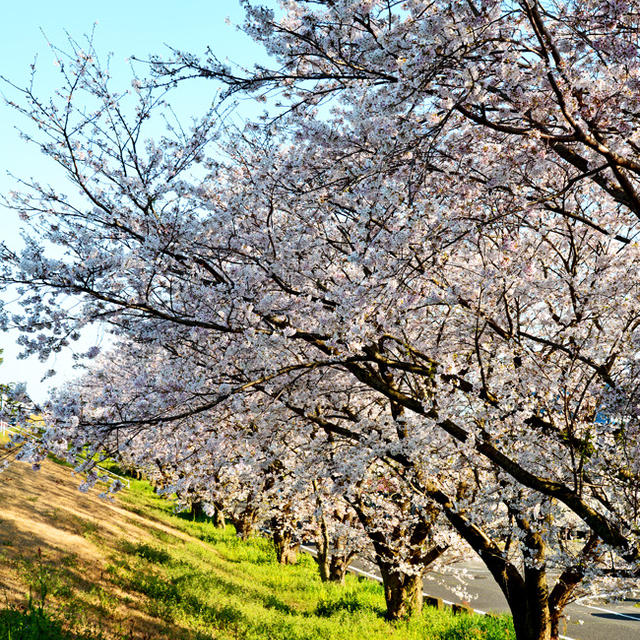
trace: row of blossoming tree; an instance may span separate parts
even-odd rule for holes
[[[132,92],[117,92],[91,46],[59,52],[63,84],[53,98],[41,99],[32,85],[13,87],[13,106],[33,122],[25,135],[67,173],[73,193],[25,179],[12,201],[31,230],[20,253],[3,245],[1,279],[22,294],[23,311],[4,318],[22,327],[24,350],[45,356],[66,346],[90,322],[108,325],[117,343],[80,382],[59,392],[51,405],[50,427],[39,450],[23,448],[24,457],[88,447],[130,460],[188,502],[227,512],[242,532],[269,521],[282,558],[291,557],[292,525],[317,533],[322,575],[337,575],[366,538],[376,552],[391,618],[420,608],[420,576],[433,561],[465,546],[478,553],[509,602],[518,640],[557,638],[563,608],[594,576],[634,584],[640,559],[638,369],[640,310],[637,231],[640,214],[640,84],[638,3],[503,1],[287,0],[278,12],[246,3],[245,31],[265,46],[274,64],[246,71],[181,50],[149,61],[152,79],[134,79]],[[192,81],[224,83],[223,103],[188,129],[167,125],[164,135],[147,136],[170,117],[171,90]],[[221,115],[225,102],[242,93],[267,101],[266,117],[239,129]],[[587,532],[581,542],[566,539],[571,528]]]

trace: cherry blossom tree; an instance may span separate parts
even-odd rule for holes
[[[285,3],[283,15],[248,5],[247,28],[281,65],[243,76],[211,59],[176,52],[175,60],[155,61],[157,86],[136,82],[134,97],[112,92],[94,53],[75,50],[63,68],[65,87],[58,102],[41,101],[29,86],[15,105],[44,132],[33,140],[65,170],[82,197],[70,197],[32,180],[13,202],[34,227],[21,255],[3,247],[3,282],[23,287],[25,315],[11,319],[25,328],[24,347],[44,355],[65,345],[87,322],[109,322],[115,333],[171,354],[174,403],[145,406],[144,381],[131,385],[136,417],[107,414],[93,441],[124,431],[190,422],[215,408],[268,397],[315,427],[349,440],[364,459],[390,459],[409,485],[423,492],[457,531],[479,553],[510,600],[519,638],[547,639],[557,633],[558,613],[601,549],[612,548],[633,572],[638,560],[637,356],[638,350],[637,205],[637,11],[601,3],[404,3],[339,1]],[[144,142],[144,131],[153,113],[162,109],[162,87],[195,75],[223,79],[232,90],[280,91],[284,110],[261,126],[226,133],[209,156],[219,121],[211,113],[189,133],[172,129],[159,143]],[[580,520],[591,533],[582,552],[558,554],[568,572],[560,590],[546,586],[549,548],[559,548],[557,524]],[[520,560],[512,562],[501,541],[511,533]],[[478,490],[484,498],[467,505],[461,482]],[[63,406],[69,418],[78,409],[72,396]],[[81,295],[82,305],[69,309],[67,295]],[[442,475],[446,468],[456,469],[455,486]],[[130,99],[138,100],[130,117],[124,107]]]
[[[404,485],[400,476],[391,482],[380,477],[383,470],[378,461],[377,472],[371,475],[378,445],[376,439],[356,452],[350,439],[338,438],[322,418],[308,419],[291,408],[291,391],[275,400],[267,394],[259,405],[254,397],[234,397],[232,407],[218,405],[214,411],[156,424],[150,413],[160,414],[181,403],[192,370],[182,359],[172,368],[167,358],[142,359],[148,349],[134,348],[130,354],[116,350],[98,360],[97,366],[74,388],[63,390],[53,402],[52,425],[46,447],[73,459],[73,450],[94,450],[121,457],[159,481],[155,485],[164,493],[174,493],[183,508],[202,503],[205,512],[215,511],[216,505],[222,505],[241,538],[247,538],[261,524],[272,531],[278,560],[286,565],[295,562],[297,542],[308,535],[316,543],[316,557],[322,580],[341,582],[352,558],[365,547],[367,537],[373,546],[375,561],[382,574],[387,595],[388,618],[395,619],[420,611],[422,600],[422,575],[450,544],[434,543],[436,538],[452,541],[452,534],[434,526],[438,510],[433,502],[425,509],[423,498]],[[138,391],[132,394],[128,373],[134,364],[146,373]],[[369,422],[380,427],[385,419],[379,416]],[[64,398],[69,392],[74,401],[70,409]],[[318,380],[316,391],[323,391],[322,380]],[[182,380],[184,388],[176,388],[175,381]],[[324,382],[328,394],[334,387]]]

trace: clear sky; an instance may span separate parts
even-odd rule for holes
[[[116,84],[127,85],[131,79],[127,59],[133,56],[144,58],[150,53],[163,53],[166,45],[196,53],[203,52],[208,44],[220,58],[248,66],[255,61],[264,60],[264,51],[234,27],[242,22],[243,13],[237,0],[182,0],[111,0],[107,2],[31,0],[3,4],[0,26],[0,74],[18,84],[24,84],[29,78],[29,66],[37,56],[38,81],[43,88],[56,86],[58,70],[46,40],[64,48],[66,33],[78,40],[95,28],[94,44],[100,54],[113,53],[111,69]],[[20,139],[16,130],[26,123],[3,103],[0,107],[0,192],[5,193],[17,186],[6,172],[25,177],[37,177],[40,181],[54,183],[59,179],[51,163]],[[0,382],[25,381],[29,392],[36,402],[44,400],[49,387],[73,376],[71,353],[61,354],[49,362],[41,363],[35,358],[17,360],[16,334],[10,332],[0,335],[0,348],[4,349],[4,362],[0,367]],[[214,95],[215,86],[206,81],[194,81],[183,94],[177,109],[180,116],[198,115]],[[20,246],[19,221],[14,213],[0,206],[0,238],[13,248]],[[87,334],[82,341],[81,350],[102,339],[98,330]],[[59,373],[45,382],[40,382],[44,372],[52,368]]]

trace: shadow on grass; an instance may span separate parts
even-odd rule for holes
[[[289,616],[301,615],[297,611],[275,595],[245,584],[241,585],[236,583],[233,576],[226,577],[220,569],[210,569],[206,571],[192,562],[174,558],[166,552],[145,544],[137,544],[122,540],[118,545],[120,550],[129,555],[144,560],[132,568],[124,559],[112,558],[116,566],[126,570],[125,575],[116,570],[112,573],[121,587],[143,594],[148,598],[147,606],[150,614],[168,621],[175,621],[183,617],[194,618],[205,624],[220,628],[235,628],[241,623],[251,625],[242,610],[242,606],[229,603],[211,603],[206,595],[216,592],[232,598],[243,604],[250,602]],[[161,566],[171,566],[181,571],[180,575],[168,576],[163,574]]]
[[[186,511],[177,511],[173,513],[174,516],[182,520],[188,521],[188,522],[205,524],[213,526],[213,520],[201,511],[200,510],[194,511],[184,510]]]
[[[164,576],[151,573],[136,572],[135,576],[128,582],[126,586],[148,597],[149,613],[164,620],[173,622],[183,616],[197,619],[204,623],[218,628],[234,626],[245,620],[244,616],[240,608],[229,604],[213,605],[205,602],[195,594],[186,592],[182,583],[193,580],[191,576],[169,579]]]
[[[13,607],[0,611],[0,640],[82,640],[77,635],[68,633],[63,630],[61,623],[42,610],[29,603],[28,607],[24,609]]]
[[[171,555],[162,549],[158,549],[146,543],[134,543],[127,540],[121,540],[118,544],[119,550],[124,553],[142,558],[154,564],[168,564],[171,560]]]

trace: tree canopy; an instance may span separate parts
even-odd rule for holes
[[[107,323],[119,341],[114,351],[99,357],[87,377],[56,395],[44,447],[91,447],[158,467],[208,500],[218,456],[238,483],[244,463],[262,493],[288,478],[296,489],[324,477],[357,517],[382,559],[391,557],[388,535],[402,560],[390,573],[411,576],[431,551],[464,542],[481,556],[510,602],[519,639],[556,637],[562,609],[595,565],[612,579],[635,575],[639,559],[638,356],[639,351],[638,200],[638,11],[634,3],[453,2],[328,0],[284,2],[279,12],[247,2],[245,30],[265,46],[275,64],[244,72],[223,64],[213,55],[176,51],[150,60],[151,78],[134,80],[132,92],[115,91],[95,52],[73,44],[64,61],[62,88],[50,101],[24,86],[12,104],[38,126],[31,140],[64,169],[79,196],[26,180],[12,202],[32,230],[22,253],[2,247],[2,283],[22,288],[24,349],[44,355],[61,347],[88,323]],[[227,86],[225,100],[241,92],[266,100],[271,113],[240,130],[227,124],[216,108],[187,130],[168,125],[165,135],[150,140],[145,131],[169,106],[173,84],[218,80]],[[386,468],[398,486],[365,503],[361,490]],[[371,510],[404,522],[405,529],[366,529]],[[588,532],[580,548],[563,540],[568,526]],[[607,549],[616,553],[618,569],[601,563]],[[555,586],[547,585],[550,566],[561,567]],[[82,301],[70,309],[69,294]]]

